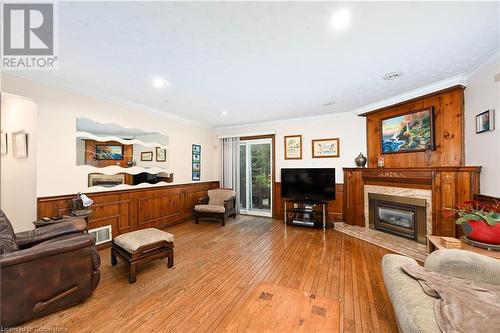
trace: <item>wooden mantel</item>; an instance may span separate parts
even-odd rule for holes
[[[443,236],[456,236],[459,232],[454,223],[453,219],[445,219],[442,213],[444,208],[451,208],[464,201],[473,199],[473,195],[479,192],[479,176],[481,167],[473,166],[451,166],[447,167],[427,167],[405,168],[344,168],[344,222],[353,225],[365,226],[364,205],[364,185],[371,185],[425,189],[432,190],[432,220],[433,234]]]

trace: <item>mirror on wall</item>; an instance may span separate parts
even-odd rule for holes
[[[148,132],[134,128],[127,128],[114,124],[101,123],[85,118],[77,118],[76,131],[77,129],[76,142],[76,161],[77,165],[88,165],[96,167],[118,166],[124,168],[138,167],[143,168],[168,168],[169,161],[168,136],[155,132]]]
[[[100,173],[89,173],[88,178],[88,187],[98,186],[105,187],[114,187],[120,185],[138,185],[144,183],[152,184],[156,184],[162,182],[170,183],[173,182],[173,174],[166,173],[162,172],[154,174],[146,172],[136,174],[120,173],[108,175]]]

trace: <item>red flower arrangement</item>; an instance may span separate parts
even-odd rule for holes
[[[496,201],[491,204],[475,201],[465,201],[464,203],[460,204],[454,209],[445,209],[443,216],[446,218],[450,218],[457,217],[455,221],[456,224],[461,225],[462,229],[469,239],[482,243],[500,245],[500,202]]]

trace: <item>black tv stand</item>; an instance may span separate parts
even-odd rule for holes
[[[326,229],[327,203],[322,201],[297,200],[287,199],[283,200],[284,204],[284,220],[285,224],[320,228]],[[317,209],[320,205],[321,210]]]

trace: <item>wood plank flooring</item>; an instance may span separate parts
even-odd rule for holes
[[[26,324],[29,328],[63,328],[67,332],[218,332],[222,331],[242,306],[257,285],[263,281],[336,299],[341,302],[341,332],[397,332],[395,316],[383,283],[380,265],[381,257],[389,251],[331,229],[326,231],[292,226],[285,227],[281,221],[258,217],[240,216],[235,220],[229,220],[224,228],[214,221],[200,221],[199,225],[189,222],[165,229],[175,235],[175,267],[167,270],[166,260],[157,261],[139,268],[135,284],[128,284],[126,266],[119,261],[117,266],[110,266],[109,248],[101,251],[101,281],[92,298],[74,307]]]

